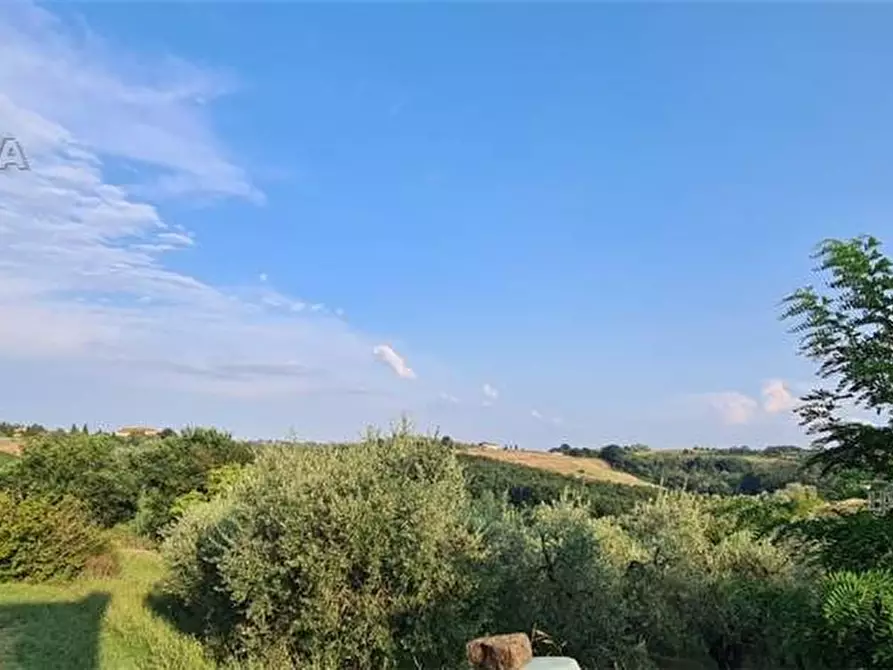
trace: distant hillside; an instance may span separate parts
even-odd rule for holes
[[[21,452],[21,447],[18,441],[10,438],[4,438],[0,437],[0,455],[18,456]]]
[[[568,458],[574,462],[584,463],[592,460],[613,467],[615,472],[624,472],[646,481],[672,488],[683,488],[694,492],[725,495],[736,494],[753,494],[781,489],[792,482],[817,486],[822,496],[832,499],[858,498],[864,495],[865,472],[847,471],[830,476],[822,476],[818,469],[807,464],[810,451],[789,446],[769,447],[764,450],[741,448],[717,449],[696,448],[677,450],[653,450],[643,445],[609,445],[599,449],[579,448],[563,445],[549,454]]]
[[[613,468],[606,461],[596,458],[582,459],[555,453],[520,450],[511,450],[476,448],[471,448],[464,451],[471,455],[547,471],[566,476],[578,478],[590,482],[603,482],[639,486],[651,486],[653,485],[629,473]]]
[[[492,456],[501,453],[494,451],[484,455],[478,450],[459,450],[458,456],[465,472],[468,489],[474,497],[500,496],[507,495],[510,503],[521,508],[559,500],[563,494],[570,493],[586,504],[594,516],[616,515],[631,511],[637,502],[652,499],[660,490],[655,486],[623,484],[602,479],[583,478],[580,474],[572,475],[561,474],[550,469],[523,464]]]

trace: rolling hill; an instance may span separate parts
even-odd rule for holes
[[[470,455],[547,471],[592,482],[603,482],[642,486],[654,486],[634,475],[612,468],[606,461],[596,458],[577,458],[555,453],[524,450],[508,450],[480,448],[469,448],[464,451]]]

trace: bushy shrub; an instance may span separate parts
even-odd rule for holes
[[[779,531],[792,524],[816,517],[825,505],[825,501],[819,495],[815,487],[798,484],[789,484],[785,488],[773,492],[756,495],[717,496],[711,498],[710,505],[711,512],[717,517],[717,521],[728,519],[730,529],[747,529],[762,537]]]
[[[578,659],[583,667],[662,668],[684,659],[707,667],[768,669],[793,668],[813,651],[807,630],[820,628],[815,575],[797,561],[789,546],[758,538],[746,530],[734,532],[713,512],[712,501],[689,493],[663,494],[654,500],[639,504],[631,514],[593,519],[586,501],[570,497],[526,511],[484,500],[478,507],[477,522],[484,530],[489,557],[481,582],[490,617],[488,625],[492,632],[539,629],[548,634],[556,648]]]
[[[15,580],[36,581],[73,578],[90,565],[104,564],[104,570],[113,570],[114,561],[97,559],[110,551],[100,529],[90,522],[90,512],[81,502],[65,496],[57,501],[33,497],[20,501],[6,493],[0,492],[0,582]]]
[[[720,667],[737,668],[746,660],[751,667],[774,668],[794,667],[808,650],[799,633],[802,622],[816,606],[811,586],[816,577],[798,562],[788,546],[756,538],[747,529],[729,534],[711,510],[709,501],[697,496],[679,492],[661,495],[656,501],[638,506],[634,512],[616,521],[640,547],[647,559],[635,563],[628,575],[627,605],[636,612],[633,627],[644,634],[657,657],[709,658]]]
[[[236,468],[253,461],[253,452],[248,446],[235,440],[228,433],[206,428],[189,428],[168,437],[148,440],[134,446],[127,454],[131,471],[137,473],[141,488],[134,524],[137,531],[150,537],[158,537],[162,530],[176,518],[175,500],[194,491],[206,499],[212,488],[225,486],[229,478],[236,476],[238,471],[224,468]],[[212,476],[223,479],[219,482],[210,480]]]
[[[133,529],[137,534],[152,538],[157,537],[165,526],[171,522],[174,517],[172,509],[173,508],[172,493],[152,488],[148,488],[141,493],[138,500],[136,513],[133,519]]]
[[[460,664],[465,642],[476,632],[475,613],[467,608],[474,590],[471,567],[481,555],[478,539],[468,528],[468,499],[461,470],[452,451],[436,441],[411,435],[403,429],[384,439],[373,434],[363,444],[348,448],[270,449],[227,495],[188,510],[163,545],[172,576],[167,588],[200,626],[200,632],[218,652],[243,658],[284,660],[297,667],[352,668],[453,667]]]
[[[83,502],[96,522],[104,526],[111,526],[132,517],[135,511],[138,492],[137,479],[125,463],[119,450],[120,442],[111,436],[58,433],[44,433],[27,440],[19,459],[0,473],[0,488],[12,492],[20,498],[35,496],[59,499],[65,496],[71,496]]]
[[[231,464],[212,469],[207,476],[206,491],[194,490],[188,492],[175,498],[169,509],[169,516],[174,520],[180,519],[192,508],[207,502],[216,497],[225,495],[231,491],[246,472],[246,466]]]
[[[791,524],[784,532],[788,535],[806,540],[815,544],[818,550],[818,555],[824,566],[833,571],[861,571],[877,569],[893,570],[893,513],[882,516],[876,515],[869,511],[861,511],[854,513],[805,520]]]
[[[176,498],[195,490],[206,497],[214,487],[224,487],[237,474],[235,469],[253,460],[253,450],[244,443],[236,441],[227,433],[205,428],[188,428],[180,433],[163,438],[124,440],[111,435],[74,433],[44,433],[28,439],[20,458],[0,469],[0,490],[6,490],[20,499],[36,496],[56,499],[70,495],[86,504],[96,522],[106,527],[133,520],[136,528],[149,537],[156,537],[173,518],[171,508]],[[216,471],[219,481],[211,481],[211,473]]]
[[[548,635],[549,647],[540,649],[543,654],[558,652],[575,657],[583,667],[626,667],[642,669],[653,667],[639,636],[627,626],[629,615],[623,596],[625,559],[612,560],[611,552],[621,552],[626,548],[617,543],[618,538],[593,518],[582,501],[565,498],[552,505],[541,505],[528,514],[507,506],[486,528],[485,535],[489,552],[489,560],[481,583],[484,590],[479,596],[488,602],[481,607],[490,613],[489,632],[540,631]]]

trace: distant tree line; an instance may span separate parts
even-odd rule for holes
[[[19,435],[37,435],[43,433],[48,432],[44,426],[36,423],[29,424],[13,423],[2,421],[0,424],[0,436],[7,437],[11,437]]]
[[[86,435],[91,434],[111,434],[101,429],[95,429],[91,431],[87,423],[83,423],[79,427],[76,423],[72,423],[69,429],[58,428],[50,429],[43,425],[36,423],[29,424],[0,421],[0,437],[29,437],[46,434],[82,434]],[[163,438],[176,436],[177,432],[173,429],[166,427],[158,432],[155,436]],[[136,437],[141,439],[141,435]]]
[[[750,495],[779,490],[792,483],[815,485],[824,496],[833,499],[863,496],[867,475],[859,470],[847,469],[823,476],[820,469],[810,464],[811,450],[789,445],[776,445],[757,450],[744,446],[721,449],[697,447],[675,451],[653,450],[642,444],[626,445],[610,444],[598,449],[563,444],[549,451],[574,457],[602,459],[613,467],[651,482],[671,488],[684,489],[698,493],[729,495],[734,494]]]

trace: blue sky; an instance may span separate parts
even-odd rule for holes
[[[658,447],[803,442],[789,407],[813,379],[777,316],[780,297],[809,280],[810,252],[820,238],[870,232],[886,238],[892,205],[893,91],[888,84],[893,8],[880,6],[439,4],[129,3],[51,4],[0,4],[0,132],[20,139],[33,170],[0,173],[0,371],[3,418],[56,424],[215,423],[242,435],[341,439],[409,413],[419,426],[467,439],[513,441],[527,447],[641,441]]]

